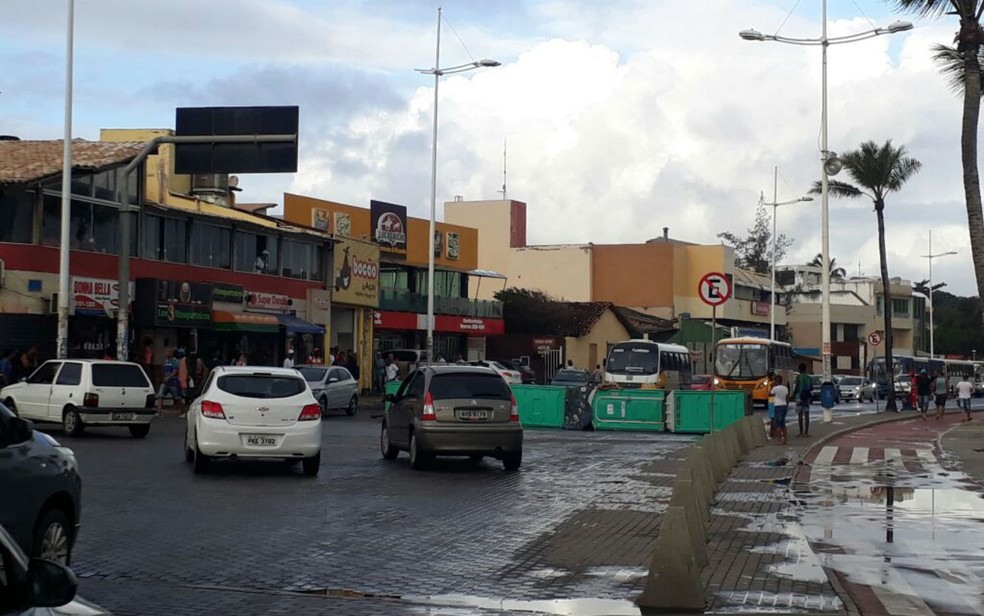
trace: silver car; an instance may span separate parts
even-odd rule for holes
[[[876,389],[875,384],[870,382],[867,378],[856,376],[843,376],[838,381],[838,386],[842,400],[849,401],[855,400],[859,402],[870,401],[874,402],[876,395]]]
[[[294,366],[302,375],[308,383],[315,398],[321,407],[323,417],[331,410],[344,410],[347,416],[353,416],[357,413],[359,404],[359,385],[352,375],[346,368],[339,366],[309,365]]]
[[[453,365],[431,365],[418,368],[405,379],[396,394],[387,395],[385,399],[390,405],[384,416],[380,437],[380,447],[383,458],[394,460],[401,450],[409,451],[411,468],[420,469],[436,456],[468,456],[477,461],[486,456],[500,458],[506,471],[515,471],[520,467],[522,459],[523,431],[512,391],[502,378],[490,368]]]

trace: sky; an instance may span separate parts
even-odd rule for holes
[[[438,202],[502,197],[504,143],[507,149],[507,197],[528,203],[528,240],[535,244],[640,242],[661,235],[664,225],[675,239],[717,244],[720,231],[743,231],[752,225],[760,195],[773,202],[773,169],[779,167],[778,202],[802,197],[819,176],[821,67],[819,48],[740,40],[737,33],[747,27],[791,37],[818,38],[821,30],[821,0],[444,0],[441,47],[442,68],[491,57],[503,65],[442,78],[439,91]],[[294,174],[240,176],[241,201],[281,203],[284,191],[368,207],[370,198],[407,205],[411,216],[427,217],[429,208],[434,78],[414,71],[434,67],[438,4],[415,0],[181,0],[76,0],[73,136],[98,140],[99,128],[173,128],[175,107],[223,105],[299,105],[301,118],[299,170]],[[901,143],[924,167],[901,191],[888,197],[886,214],[889,274],[917,282],[928,277],[928,235],[932,229],[934,253],[952,250],[959,254],[933,260],[934,283],[946,282],[951,293],[976,295],[963,200],[959,144],[961,105],[930,59],[930,45],[951,42],[956,26],[953,16],[931,21],[894,13],[885,0],[828,0],[830,37],[886,26],[897,18],[914,22],[913,31],[830,48],[828,68],[829,148],[845,152],[868,140]],[[3,0],[0,9],[0,132],[28,139],[57,139],[63,135],[67,0]],[[876,220],[869,201],[830,200],[831,256],[852,274],[879,274]],[[778,230],[795,240],[784,263],[804,263],[820,252],[820,198],[778,209]]]

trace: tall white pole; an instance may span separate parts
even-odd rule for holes
[[[435,301],[434,292],[435,264],[434,249],[435,245],[436,209],[437,157],[438,135],[438,88],[441,75],[440,70],[440,38],[442,9],[438,7],[437,12],[437,40],[434,70],[435,79],[434,90],[432,163],[431,186],[431,198],[429,224],[428,253],[428,286],[426,342],[428,354],[428,361],[435,362],[434,345],[434,305]]]
[[[933,291],[933,280],[932,265],[933,261],[932,242],[932,233],[930,229],[929,234],[929,249],[928,253],[929,269],[929,302],[930,324],[930,358],[935,359],[934,334],[934,322]]]
[[[68,0],[67,13],[67,34],[64,125],[63,162],[61,194],[61,226],[60,230],[58,302],[57,306],[58,320],[56,351],[58,358],[67,358],[68,346],[70,283],[70,246],[72,158],[71,146],[72,140],[74,21],[74,0]]]
[[[823,382],[830,382],[832,377],[831,354],[831,330],[829,236],[829,217],[828,198],[829,180],[826,167],[828,152],[827,93],[827,49],[828,45],[827,34],[827,0],[822,1],[822,34],[821,38],[822,56],[822,104],[821,127],[821,214],[822,236],[822,271],[821,275],[822,289],[822,346]]]
[[[770,339],[775,341],[775,316],[776,300],[775,296],[776,288],[776,280],[775,276],[776,264],[776,256],[777,242],[776,238],[777,226],[777,210],[778,206],[777,193],[777,187],[778,167],[774,166],[774,187],[773,210],[772,246],[771,257],[771,279],[770,302]]]

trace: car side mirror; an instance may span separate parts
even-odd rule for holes
[[[35,558],[30,561],[27,577],[28,590],[31,607],[60,607],[72,601],[77,593],[78,581],[72,570],[65,566],[51,561]]]
[[[22,443],[31,439],[33,428],[32,422],[19,417],[11,417],[8,422],[6,428],[3,432],[3,436],[0,440],[0,444],[5,445],[12,445]]]
[[[22,377],[19,382],[23,383],[27,383],[28,380],[27,377]]]

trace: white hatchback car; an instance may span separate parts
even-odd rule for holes
[[[517,385],[522,384],[522,374],[518,371],[509,369],[497,361],[480,360],[471,362],[470,365],[486,367],[490,368],[502,377],[508,385]]]
[[[192,403],[186,416],[187,428],[184,446],[185,460],[194,464],[195,473],[205,473],[214,458],[274,458],[302,462],[304,474],[311,476],[318,474],[321,457],[321,410],[307,382],[296,369],[257,367],[220,367],[214,369],[205,381],[201,395]]]

